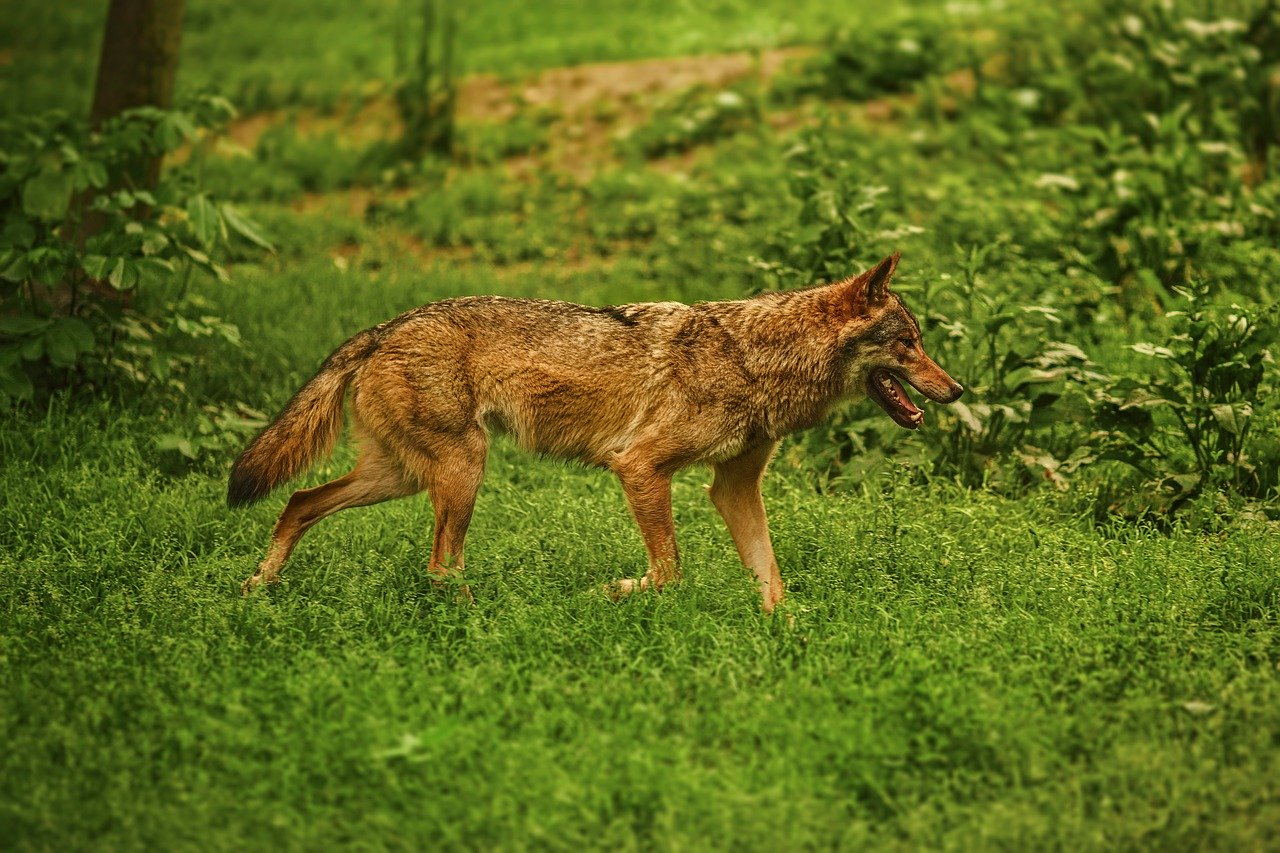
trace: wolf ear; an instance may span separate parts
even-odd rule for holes
[[[884,302],[888,294],[888,286],[900,258],[900,252],[895,252],[885,258],[874,267],[862,273],[849,282],[849,298],[854,307],[854,313],[861,313],[870,305],[878,305]]]

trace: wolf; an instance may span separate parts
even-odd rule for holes
[[[742,562],[756,576],[765,612],[773,612],[785,592],[771,541],[759,485],[782,437],[820,422],[841,401],[870,397],[902,428],[917,429],[925,420],[903,383],[939,404],[958,400],[963,388],[923,351],[919,322],[888,286],[901,256],[896,252],[862,274],[835,283],[738,300],[693,304],[669,302],[592,307],[564,302],[496,297],[462,297],[429,303],[355,335],[340,346],[233,463],[226,499],[232,508],[259,500],[331,451],[342,430],[347,389],[359,454],[354,470],[330,482],[293,493],[274,527],[267,554],[241,591],[274,582],[300,537],[318,521],[340,510],[427,492],[434,507],[434,539],[427,569],[436,581],[464,567],[464,541],[482,479],[491,434],[505,432],[527,450],[610,469],[617,476],[649,555],[644,576],[617,580],[606,587],[614,598],[680,579],[670,483],[675,471],[700,462],[715,471],[708,495],[727,526]]]

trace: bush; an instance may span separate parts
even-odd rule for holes
[[[914,84],[930,76],[962,66],[968,58],[967,41],[949,34],[964,24],[953,15],[944,15],[936,7],[925,11],[878,15],[855,26],[834,30],[819,53],[805,63],[798,72],[778,79],[774,88],[775,97],[784,101],[803,95],[859,100],[882,95],[910,91]]]
[[[1056,27],[1028,36],[1016,22],[980,68],[975,98],[961,110],[934,109],[927,79],[914,126],[901,134],[918,147],[916,162],[906,163],[891,144],[855,127],[822,127],[802,134],[786,161],[797,217],[780,226],[755,264],[765,287],[787,287],[843,278],[896,248],[913,260],[898,286],[921,316],[927,350],[968,389],[957,405],[932,410],[927,428],[905,435],[876,412],[857,410],[834,417],[809,444],[833,476],[856,475],[888,463],[909,463],[919,476],[941,476],[1017,494],[1041,484],[1095,494],[1100,512],[1136,516],[1177,511],[1197,502],[1219,509],[1270,500],[1276,495],[1280,416],[1274,403],[1277,312],[1234,304],[1227,291],[1265,298],[1280,267],[1273,143],[1267,141],[1265,169],[1258,165],[1260,104],[1269,103],[1280,54],[1265,46],[1274,31],[1274,4],[1240,21],[1205,21],[1176,13],[1173,4],[1096,4],[1052,14]],[[1076,74],[1071,62],[1102,63],[1089,76]],[[950,256],[936,246],[960,242]]]
[[[762,126],[763,118],[758,94],[748,86],[740,85],[732,88],[718,89],[695,87],[681,93],[657,108],[647,123],[637,128],[621,141],[623,151],[633,151],[648,159],[678,154],[737,133],[754,130]]]
[[[268,241],[244,214],[199,189],[193,168],[168,173],[154,190],[131,185],[125,177],[129,164],[171,153],[186,144],[198,159],[201,136],[221,126],[234,110],[224,99],[208,97],[179,110],[134,109],[94,130],[59,113],[15,119],[0,129],[0,281],[0,407],[31,399],[68,384],[100,384],[123,379],[181,390],[180,374],[190,360],[170,345],[175,338],[215,337],[237,345],[239,331],[212,315],[187,290],[194,274],[226,279],[227,272],[213,257],[239,239],[268,250]]]
[[[1158,503],[1169,509],[1208,490],[1223,487],[1249,498],[1267,497],[1279,486],[1280,458],[1270,452],[1259,453],[1252,442],[1258,422],[1275,424],[1277,372],[1271,349],[1280,337],[1280,308],[1274,305],[1262,309],[1215,305],[1204,283],[1178,291],[1187,308],[1170,314],[1171,330],[1160,344],[1145,342],[1130,346],[1145,359],[1094,390],[1092,404],[1098,430],[1091,439],[1094,460],[1118,460],[1140,474],[1148,494],[1158,496]]]

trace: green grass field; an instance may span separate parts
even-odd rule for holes
[[[633,105],[592,104],[589,118],[523,108],[511,121],[464,123],[458,160],[379,172],[345,126],[330,134],[277,127],[239,153],[197,161],[200,181],[253,216],[277,247],[273,254],[237,245],[226,284],[197,277],[185,302],[169,286],[139,293],[138,309],[215,316],[238,327],[240,340],[168,330],[177,376],[72,387],[0,414],[0,847],[8,849],[1150,849],[1269,849],[1280,834],[1280,566],[1273,473],[1280,449],[1274,361],[1263,360],[1250,399],[1224,397],[1198,436],[1248,423],[1246,451],[1195,493],[1179,494],[1194,454],[1151,402],[1150,479],[1121,464],[1117,404],[1126,376],[1176,387],[1180,259],[1212,283],[1213,309],[1266,317],[1280,264],[1273,221],[1255,210],[1280,197],[1279,169],[1245,187],[1190,133],[1094,149],[1082,86],[1035,65],[1043,112],[1025,80],[981,79],[971,92],[946,63],[918,71],[915,48],[864,49],[909,82],[867,104],[847,96],[859,67],[836,39],[817,54],[840,72],[794,70],[685,96],[662,90]],[[307,534],[277,586],[241,598],[288,490],[244,511],[225,508],[226,469],[251,433],[218,419],[238,405],[273,413],[347,335],[429,300],[479,292],[606,303],[730,298],[869,263],[895,247],[905,253],[897,286],[924,321],[927,348],[968,390],[969,420],[931,404],[921,433],[910,436],[867,402],[784,444],[764,489],[788,600],[769,617],[703,489],[710,472],[692,468],[676,478],[675,514],[686,579],[662,592],[610,603],[600,585],[644,571],[643,545],[611,475],[531,456],[497,438],[467,542],[471,605],[426,580],[433,512],[426,496],[338,514]],[[733,4],[485,5],[464,24],[465,67],[507,75],[564,64],[818,42],[833,23],[876,18],[867,5]],[[271,106],[315,105],[387,73],[391,5],[277,3],[252,19],[246,5],[191,0],[181,87],[216,85]],[[12,53],[0,91],[5,108],[74,107],[84,98],[102,3],[61,14],[29,3],[3,25]],[[348,470],[354,455],[346,443],[296,485],[314,485]],[[947,37],[908,17],[904,35],[948,56]],[[1058,340],[1084,351],[1054,363]],[[956,25],[963,49],[987,43]],[[189,458],[174,450],[173,435],[196,443]]]
[[[766,617],[692,471],[677,481],[677,513],[688,579],[676,589],[612,605],[594,588],[639,568],[640,545],[612,480],[497,449],[472,530],[468,570],[477,603],[462,607],[423,580],[430,507],[421,499],[336,516],[304,541],[281,587],[242,601],[237,586],[263,545],[276,502],[235,516],[223,509],[220,477],[156,477],[141,415],[103,404],[72,416],[57,408],[20,437],[6,430],[3,685],[4,837],[22,847],[505,846],[594,847],[1265,847],[1279,830],[1274,609],[1276,585],[1269,533],[1244,529],[1229,537],[1095,530],[1047,498],[1016,502],[946,486],[909,487],[883,482],[837,497],[818,498],[784,465],[767,487],[776,544],[792,596],[779,616]]]

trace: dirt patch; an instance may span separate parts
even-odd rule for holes
[[[786,48],[754,54],[738,53],[582,65],[546,70],[514,85],[488,73],[468,76],[460,83],[458,101],[459,122],[500,122],[509,120],[523,109],[547,110],[561,117],[552,125],[550,145],[555,162],[576,168],[584,162],[595,163],[610,153],[612,136],[644,120],[657,97],[697,86],[723,87],[754,74],[767,81],[791,61],[812,53],[811,48]],[[301,137],[334,131],[345,144],[358,146],[399,135],[400,125],[393,101],[384,90],[373,89],[358,105],[352,104],[325,115],[312,110],[276,110],[242,117],[231,124],[227,139],[237,150],[252,150],[266,130],[291,120]]]
[[[788,48],[763,52],[759,54],[737,53],[582,65],[545,71],[519,89],[523,101],[534,106],[557,107],[569,115],[593,109],[600,104],[620,105],[635,102],[658,94],[678,92],[696,86],[723,87],[755,73],[765,80],[777,74],[789,61],[813,53],[811,48]]]

